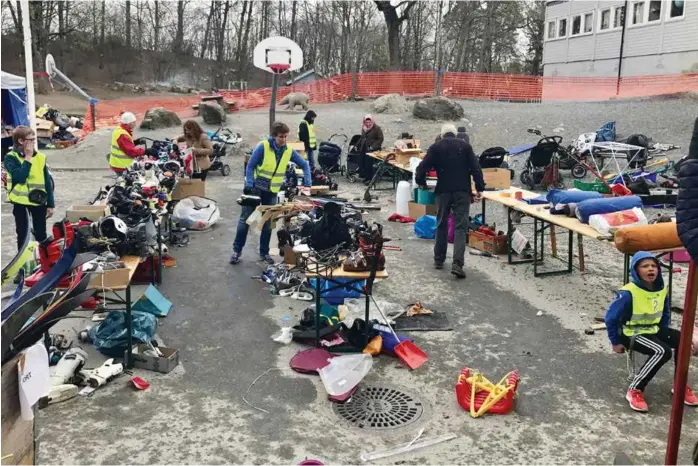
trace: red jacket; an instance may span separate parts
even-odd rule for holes
[[[124,135],[122,135],[117,139],[117,143],[120,149],[127,155],[132,158],[136,158],[145,154],[145,149],[141,147],[136,147],[133,142],[132,137],[130,138]],[[126,131],[132,136],[132,131],[127,125],[121,124],[120,127]],[[112,168],[112,170],[116,172],[121,172],[125,170]]]

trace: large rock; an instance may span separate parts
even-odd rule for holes
[[[140,127],[142,129],[151,129],[151,130],[176,126],[183,124],[176,113],[169,111],[163,107],[156,107],[148,110],[145,115]]]
[[[219,125],[226,121],[226,114],[224,110],[221,105],[216,102],[201,102],[199,105],[199,114],[203,119],[206,124],[215,125]]]
[[[421,99],[416,102],[413,108],[413,116],[417,118],[429,120],[460,120],[464,115],[464,111],[461,105],[454,101],[445,97],[433,97],[431,98]]]
[[[398,114],[409,111],[409,105],[406,99],[402,96],[398,94],[388,94],[378,98],[373,102],[372,107],[374,113]]]

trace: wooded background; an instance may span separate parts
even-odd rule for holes
[[[304,52],[304,70],[313,69],[325,76],[355,72],[395,70],[435,70],[472,72],[542,74],[544,3],[540,1],[314,1],[222,1],[187,0],[169,1],[147,0],[73,1],[46,0],[30,2],[33,55],[36,71],[42,70],[46,53],[53,53],[59,68],[80,84],[89,86],[99,82],[166,83],[205,88],[227,88],[245,80],[250,89],[268,84],[267,75],[252,66],[252,50],[261,39],[274,35],[286,36],[297,42]],[[21,10],[18,1],[2,1],[3,71],[23,73]]]

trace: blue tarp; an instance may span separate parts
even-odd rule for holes
[[[12,126],[29,125],[28,113],[26,100],[26,79],[8,73],[2,72],[1,85],[1,112],[3,124]]]

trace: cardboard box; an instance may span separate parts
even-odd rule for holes
[[[190,196],[206,197],[206,190],[204,181],[197,179],[180,179],[172,192],[172,200],[180,200]]]
[[[26,421],[21,418],[19,394],[18,369],[17,364],[22,355],[15,357],[3,365],[1,372],[1,390],[2,432],[1,437],[3,464],[34,464],[34,453],[35,449],[34,436],[34,420]]]
[[[163,373],[165,374],[171,372],[179,363],[179,354],[178,350],[161,346],[157,348],[163,353],[163,357],[155,357],[143,354],[143,352],[150,348],[149,345],[143,344],[136,344],[133,349],[132,356],[135,368],[153,371]]]
[[[477,231],[470,231],[468,237],[468,243],[470,247],[476,249],[494,254],[507,254],[507,235],[500,235],[493,237]]]
[[[110,209],[107,205],[99,204],[97,205],[73,205],[68,208],[66,212],[66,219],[72,223],[78,222],[82,218],[86,218],[92,221],[97,221],[101,218],[111,215]]]
[[[55,131],[55,124],[51,121],[36,118],[36,127],[37,129],[36,133],[37,137],[44,138],[52,138]]]
[[[436,216],[438,212],[438,205],[436,204],[425,205],[410,201],[408,207],[409,216],[416,220],[425,215],[431,215]]]
[[[123,265],[123,268],[117,268],[104,271],[104,273],[93,273],[92,278],[88,286],[91,289],[117,289],[126,287],[129,283],[131,275],[128,266],[123,262],[116,262],[115,264]]]
[[[497,168],[487,168],[482,170],[485,183],[486,183],[486,190],[498,190],[511,188],[511,172],[509,169]],[[472,187],[473,191],[475,191],[475,185],[473,181]]]
[[[289,265],[296,266],[297,264],[298,258],[295,252],[294,251],[292,246],[288,245],[286,245],[283,250],[284,254],[283,256],[284,258],[284,263]]]

